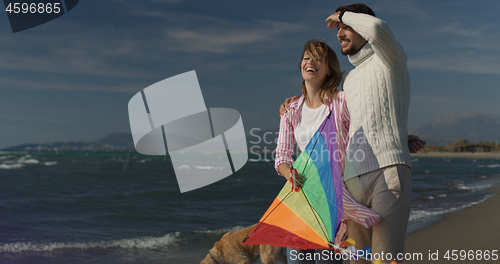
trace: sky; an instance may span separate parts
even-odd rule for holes
[[[128,113],[128,101],[141,90],[161,80],[192,70],[196,71],[206,106],[232,108],[241,113],[245,130],[274,128],[279,126],[279,107],[286,97],[301,94],[301,77],[298,65],[303,46],[311,38],[323,39],[337,52],[342,69],[348,72],[352,67],[346,57],[341,55],[336,33],[326,27],[325,20],[338,6],[355,3],[350,1],[287,1],[125,0],[84,0],[65,15],[37,27],[12,34],[7,14],[0,11],[0,148],[29,143],[46,143],[56,141],[94,141],[114,132],[130,132]],[[386,21],[407,54],[412,86],[408,126],[414,129],[436,115],[447,112],[470,113],[481,112],[500,116],[500,25],[498,17],[500,2],[480,0],[473,1],[451,0],[368,0],[363,3],[371,7],[378,17]]]

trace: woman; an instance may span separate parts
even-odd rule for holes
[[[339,157],[338,158],[341,171],[343,171],[344,165],[345,149],[347,145],[349,122],[349,115],[345,101],[344,92],[336,90],[342,80],[342,75],[336,54],[325,42],[318,40],[311,40],[305,44],[301,59],[300,68],[303,79],[302,88],[302,96],[290,104],[290,110],[281,116],[280,128],[276,151],[275,166],[277,172],[288,180],[291,176],[290,168],[293,163],[294,144],[296,143],[302,152],[314,134],[330,113],[335,117],[335,121]],[[314,250],[305,251],[288,248],[287,255],[289,263],[342,263],[342,261],[328,260],[319,260],[315,261],[299,260],[296,256],[301,253],[314,253]],[[302,177],[300,175],[296,178],[301,181]],[[321,254],[321,249],[317,252]]]
[[[312,40],[305,44],[299,66],[303,78],[302,95],[298,100],[294,97],[287,99],[280,109],[281,113],[280,128],[276,151],[275,166],[277,172],[288,180],[291,176],[290,168],[293,163],[294,144],[296,143],[302,152],[314,134],[331,111],[334,118],[337,136],[338,157],[331,162],[339,162],[340,171],[343,172],[346,149],[349,137],[348,133],[350,118],[345,99],[344,92],[337,89],[342,80],[342,73],[335,53],[324,41]],[[344,196],[344,217],[351,219],[367,228],[378,222],[380,218],[376,213],[356,202],[346,190]],[[299,253],[318,253],[322,256],[321,251],[310,250],[306,251],[287,248],[287,255],[290,264],[301,263],[342,263],[342,261],[324,260],[311,261],[298,259]],[[409,135],[408,144],[411,152],[416,152],[424,146],[426,141],[422,141],[416,136]],[[297,180],[301,182],[302,176],[298,175]],[[345,231],[345,227],[339,227]]]

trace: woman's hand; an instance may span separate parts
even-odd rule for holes
[[[281,163],[278,168],[282,176],[289,181],[290,181],[290,178],[293,177],[291,168],[290,167],[287,163]],[[302,185],[303,181],[305,180],[305,176],[302,175],[296,172],[295,175],[295,181],[300,185],[298,186]]]
[[[296,169],[294,169],[290,168],[290,176],[289,180],[291,184],[291,190],[297,192],[301,189],[300,188],[303,184],[304,179],[303,175],[299,174]]]
[[[286,99],[284,103],[280,106],[280,117],[288,111],[290,107],[289,106],[290,103],[300,98],[299,96],[294,96]]]
[[[297,184],[302,185],[304,180],[305,180],[305,177],[297,172],[295,172],[295,179],[296,183],[299,183]],[[293,177],[292,173],[291,175],[290,173],[290,177]]]

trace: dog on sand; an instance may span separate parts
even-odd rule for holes
[[[214,247],[210,250],[206,257],[202,260],[200,264],[249,264],[253,263],[259,259],[259,256],[263,264],[275,264],[279,262],[286,264],[287,260],[286,256],[282,254],[282,248],[269,245],[242,245],[242,242],[255,226],[255,223],[254,225],[232,232],[227,233],[218,241],[214,243]]]

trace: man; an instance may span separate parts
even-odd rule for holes
[[[346,186],[357,201],[372,209],[382,217],[381,222],[368,230],[352,220],[348,224],[348,236],[356,240],[358,248],[370,247],[373,253],[390,253],[395,260],[398,253],[404,253],[404,241],[410,210],[411,178],[409,150],[407,144],[407,120],[410,97],[410,80],[405,53],[384,21],[378,19],[370,8],[363,4],[338,7],[335,13],[326,19],[329,29],[338,28],[337,37],[342,47],[342,55],[348,55],[349,61],[356,67],[347,75],[344,85],[347,104],[351,115],[350,134],[344,179]]]
[[[415,153],[426,143],[417,137],[407,135],[407,120],[410,97],[410,82],[405,53],[384,21],[378,19],[370,8],[363,4],[354,4],[337,8],[336,13],[330,16],[326,20],[330,29],[338,28],[337,37],[342,47],[341,51],[355,67],[347,76],[342,87],[346,95],[347,106],[351,117],[349,132],[350,138],[345,159],[344,182],[355,199],[380,215],[382,219],[379,223],[368,229],[353,221],[348,221],[348,236],[356,241],[356,249],[371,248],[372,253],[383,253],[386,261],[389,257],[395,260],[398,253],[403,253],[405,236],[410,210],[411,178],[409,148]],[[368,263],[362,259],[353,263]]]

